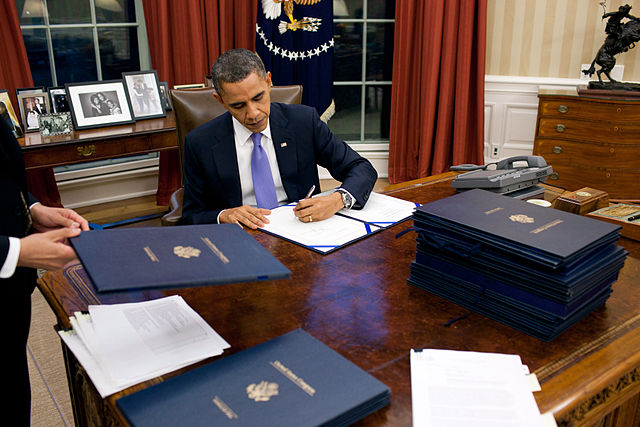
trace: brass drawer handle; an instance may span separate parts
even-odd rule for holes
[[[552,150],[553,153],[555,154],[559,154],[563,152],[563,150],[561,146],[554,146]]]
[[[562,124],[557,124],[556,127],[556,131],[559,132],[564,132],[566,128],[566,126]]]
[[[87,157],[91,156],[96,153],[95,152],[95,145],[91,144],[93,145],[81,146],[77,147],[77,151],[80,156]]]
[[[568,111],[568,107],[564,105],[560,105],[558,108],[558,111],[561,113],[567,113]]]
[[[558,172],[554,172],[549,175],[549,179],[553,180],[557,180],[559,179],[559,175]]]

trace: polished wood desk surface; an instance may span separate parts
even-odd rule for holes
[[[141,120],[131,124],[74,131],[73,134],[42,137],[39,132],[27,133],[17,140],[21,146],[27,169],[32,169],[65,165],[147,153],[178,148],[174,112],[169,110],[166,117],[153,119]]]
[[[61,271],[48,273],[39,281],[39,286],[63,326],[69,326],[68,317],[73,311],[86,309],[88,304],[128,302],[151,299],[178,293],[232,345],[222,357],[248,348],[297,328],[302,328],[389,386],[392,391],[391,405],[360,421],[359,425],[380,425],[403,426],[411,425],[411,394],[409,350],[423,348],[466,350],[519,354],[542,383],[542,391],[535,394],[541,412],[552,411],[560,425],[571,425],[601,418],[629,396],[638,393],[640,372],[640,289],[640,243],[624,239],[620,242],[630,253],[611,298],[605,304],[549,344],[475,313],[449,327],[442,326],[449,320],[467,313],[466,309],[407,284],[410,263],[416,256],[415,234],[395,235],[413,225],[410,220],[325,256],[313,252],[278,238],[256,231],[251,234],[292,271],[291,279],[186,289],[173,292],[158,291],[104,296],[96,296],[90,289],[70,285],[67,278],[83,272],[80,267],[71,268],[73,274],[66,276]],[[450,184],[453,172],[389,188],[387,194],[420,203],[430,202],[453,194]],[[105,404],[115,412],[115,398],[145,385],[141,385],[107,398]]]

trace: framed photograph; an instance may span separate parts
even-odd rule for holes
[[[56,113],[69,112],[70,110],[67,93],[64,87],[53,87],[48,90],[50,97],[52,113]]]
[[[76,130],[108,126],[132,123],[135,121],[132,113],[128,95],[122,80],[103,81],[65,84],[72,120]]]
[[[68,111],[63,113],[45,114],[39,116],[39,128],[41,136],[50,136],[68,134],[72,133],[73,129],[71,115]]]
[[[193,84],[188,84],[178,85],[174,85],[173,89],[191,89],[204,88],[206,84],[202,83],[195,83]]]
[[[134,117],[136,120],[160,117],[165,117],[166,113],[161,98],[157,75],[155,70],[123,73],[123,79],[128,92]]]
[[[159,82],[159,86],[161,98],[163,104],[165,109],[165,111],[172,110],[172,104],[168,82]]]
[[[50,108],[48,95],[43,92],[41,93],[22,93],[18,96],[18,100],[21,117],[25,132],[31,132],[39,130],[38,116],[50,113]]]
[[[0,117],[5,120],[16,137],[16,138],[22,136],[22,131],[19,120],[13,107],[9,95],[8,90],[2,89],[0,92]]]
[[[28,94],[41,93],[45,92],[45,90],[44,86],[40,86],[38,87],[18,88],[15,89],[16,93],[16,96],[19,96],[21,94]]]

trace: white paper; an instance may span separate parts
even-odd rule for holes
[[[156,300],[137,303],[93,306],[89,306],[89,315],[78,313],[70,319],[75,333],[60,332],[61,336],[87,372],[103,397],[137,383],[222,353],[229,346],[179,295]]]
[[[419,352],[411,351],[412,410],[414,426],[461,427],[481,426],[492,427],[515,427],[542,426],[542,419],[524,372],[520,356],[512,355],[444,350],[424,350]]]
[[[373,226],[348,218],[336,215],[325,220],[314,222],[302,222],[295,216],[293,209],[295,205],[289,204],[270,210],[272,214],[268,215],[269,223],[265,225],[264,230],[298,243],[321,251],[326,252],[379,229],[380,227]]]
[[[411,216],[416,208],[416,203],[381,194],[377,193],[371,193],[369,198],[364,208],[359,210],[351,209],[342,209],[339,213],[346,216],[377,225],[381,227],[388,227]]]

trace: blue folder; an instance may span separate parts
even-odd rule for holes
[[[252,348],[214,362],[117,400],[116,404],[131,426],[261,426],[346,426],[387,405],[390,398],[390,391],[388,387],[301,329],[298,329]]]
[[[107,292],[188,287],[288,278],[291,272],[245,231],[235,224],[210,224],[203,225],[168,227],[148,227],[87,231],[70,241],[94,286],[98,292]]]

